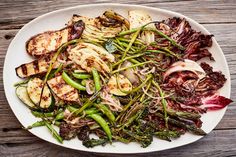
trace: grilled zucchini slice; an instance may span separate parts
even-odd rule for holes
[[[26,105],[30,108],[36,108],[35,104],[33,103],[29,97],[29,96],[27,92],[27,87],[25,86],[18,86],[15,91],[18,98]]]
[[[50,107],[53,103],[53,97],[50,91],[50,90],[47,85],[43,85],[43,81],[41,79],[37,78],[32,78],[28,83],[27,90],[29,97],[35,105],[37,105],[41,108],[46,109]],[[42,97],[41,95],[42,89],[43,90]]]

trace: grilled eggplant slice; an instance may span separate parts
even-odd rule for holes
[[[60,30],[54,31],[48,31],[37,35],[30,38],[28,42],[26,44],[26,49],[29,54],[36,57],[47,54],[48,53],[55,52],[62,44],[67,42],[71,40],[80,38],[85,27],[85,25],[83,21],[81,20],[79,20],[74,23]]]
[[[26,105],[30,108],[31,108],[35,109],[36,107],[34,103],[33,103],[29,97],[28,93],[27,92],[27,87],[25,86],[19,86],[15,89],[17,90],[15,91],[18,98]]]
[[[47,72],[47,71],[49,67],[50,62],[53,57],[54,54],[51,54],[47,55],[31,62],[27,63],[21,65],[15,69],[16,71],[17,76],[21,78],[26,78],[34,75],[43,73]],[[53,69],[57,68],[60,64],[57,62],[55,62],[53,66]]]
[[[73,87],[67,84],[66,83],[63,79],[62,76],[58,76],[56,77],[51,79],[47,81],[47,83],[51,89],[56,95],[58,97],[63,100],[68,101],[77,102],[79,99],[79,95],[77,90]]]
[[[50,91],[50,90],[47,85],[44,85],[42,80],[38,78],[32,78],[28,83],[27,90],[29,97],[34,104],[39,106],[41,108],[46,109],[53,105],[53,97]],[[42,92],[43,90],[43,94]]]

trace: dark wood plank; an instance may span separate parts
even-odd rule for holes
[[[236,4],[234,0],[220,1],[204,0],[199,1],[193,0],[184,1],[168,0],[164,1],[160,0],[147,0],[149,1],[141,0],[137,1],[135,0],[131,0],[128,2],[125,0],[115,1],[119,3],[138,4],[160,8],[167,9],[174,11],[179,12],[192,18],[202,23],[222,23],[226,22],[229,23],[236,22],[236,18],[234,18],[236,11],[235,6]],[[35,1],[15,0],[7,1],[9,0],[4,0],[0,2],[0,29],[6,29],[19,28],[26,23],[31,20],[38,16],[51,11],[63,8],[79,5],[85,4],[102,3],[114,2],[109,0],[98,1],[94,0],[85,1],[71,0],[70,1],[64,0],[52,0],[48,1],[48,0]]]
[[[174,157],[188,157],[209,156],[213,157],[232,156],[236,156],[236,134],[235,130],[218,130],[212,132],[208,135],[200,140],[194,143],[184,146],[164,151],[145,154],[122,155],[112,154],[104,154],[90,153],[72,150],[54,145],[43,141],[33,140],[30,142],[22,144],[18,143],[8,143],[0,145],[0,156],[12,156],[16,157],[29,156],[49,156],[68,157],[66,156],[75,157],[79,156],[90,157],[94,156],[101,157],[106,157],[110,156],[117,157],[121,156],[124,157],[140,157],[144,156],[151,157],[157,156]],[[146,149],[141,147],[140,147],[140,149]]]

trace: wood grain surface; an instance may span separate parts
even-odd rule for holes
[[[57,146],[44,141],[34,136],[27,131],[22,129],[20,124],[14,115],[9,106],[4,94],[2,73],[5,55],[8,47],[11,41],[22,26],[38,16],[51,11],[67,7],[84,4],[105,3],[113,2],[115,1],[103,0],[90,0],[86,1],[78,0],[43,0],[39,1],[29,0],[0,0],[0,77],[0,147],[0,156],[17,156],[22,157],[27,156],[60,156],[64,157],[71,156],[81,156],[90,157],[95,156],[99,157],[106,156],[113,156],[117,157],[121,155],[107,154],[100,154],[90,153],[72,150]],[[170,0],[117,0],[116,3],[122,3],[137,4],[176,11],[192,18],[203,25],[213,34],[223,50],[227,60],[230,69],[232,86],[231,99],[236,100],[236,16],[236,0],[188,0],[184,1]],[[232,103],[228,108],[224,117],[215,129],[209,134],[197,142],[184,146],[164,151],[144,154],[126,155],[121,156],[144,156],[151,157],[158,156],[173,157],[206,156],[217,157],[236,156],[236,103]]]

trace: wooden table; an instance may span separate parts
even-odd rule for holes
[[[40,15],[54,10],[77,5],[96,3],[113,2],[108,0],[102,0],[98,1],[92,0],[85,1],[79,0],[43,0],[39,1],[15,0],[0,0],[0,7],[0,75],[1,75],[0,90],[0,156],[68,156],[70,153],[70,156],[110,156],[108,155],[82,152],[68,149],[54,145],[39,139],[27,131],[22,129],[20,124],[14,115],[9,106],[4,94],[2,79],[2,74],[4,59],[9,44],[15,35],[23,25]],[[231,74],[232,88],[231,98],[236,101],[236,16],[236,0],[206,0],[198,1],[194,0],[188,1],[166,0],[131,0],[128,2],[125,0],[120,0],[115,2],[143,5],[172,10],[183,14],[192,18],[202,24],[213,34],[223,50],[228,62]],[[151,156],[149,157],[160,156],[172,157],[181,156],[236,156],[236,104],[232,103],[228,108],[226,113],[223,119],[213,131],[205,137],[198,141],[189,145],[165,151],[151,153],[147,154],[129,155],[127,156]],[[116,157],[120,155],[112,155]]]

